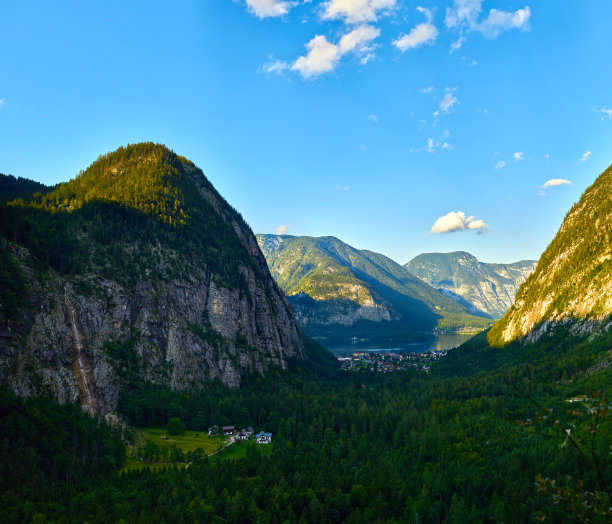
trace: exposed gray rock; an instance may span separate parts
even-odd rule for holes
[[[77,283],[51,272],[49,278],[42,284],[36,280],[26,264],[27,252],[20,250],[22,264],[30,289],[30,310],[21,322],[10,321],[3,327],[0,366],[1,381],[21,395],[49,393],[60,402],[85,402],[79,373],[73,370],[76,357],[71,320],[71,307],[75,314],[83,348],[83,357],[94,397],[95,411],[105,415],[116,407],[121,384],[105,345],[109,341],[124,342],[131,339],[142,364],[145,377],[153,382],[167,385],[176,390],[189,390],[216,378],[230,387],[239,387],[245,373],[263,373],[272,366],[285,368],[289,357],[305,358],[304,346],[296,321],[286,300],[276,287],[268,287],[247,268],[242,268],[251,302],[240,289],[230,290],[217,283],[205,267],[181,281],[142,280],[130,291],[117,283],[92,274],[84,279],[96,293],[84,296]]]

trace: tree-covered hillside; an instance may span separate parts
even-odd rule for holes
[[[272,452],[263,454],[259,445],[248,446],[245,457],[223,462],[200,458],[185,466],[108,475],[102,471],[63,479],[52,473],[42,489],[29,489],[29,485],[14,484],[4,493],[0,513],[3,522],[85,521],[92,522],[273,522],[509,522],[610,522],[609,488],[612,472],[609,448],[612,443],[611,369],[609,363],[610,335],[590,341],[567,332],[529,347],[514,343],[502,351],[490,349],[483,334],[448,355],[426,375],[411,370],[386,375],[363,372],[355,374],[306,372],[295,367],[289,372],[250,381],[242,390],[229,390],[213,383],[199,392],[179,394],[154,386],[135,392],[121,412],[131,422],[164,425],[170,417],[180,417],[189,429],[201,431],[214,424],[252,425],[273,433]],[[1,472],[16,468],[18,451],[33,446],[39,460],[23,460],[29,479],[54,463],[54,453],[66,448],[67,454],[91,426],[88,416],[74,412],[75,424],[64,422],[65,432],[46,423],[63,417],[39,416],[35,402],[27,401],[15,424],[14,408],[0,409]],[[38,444],[28,442],[28,433],[41,436]],[[112,440],[100,444],[111,450]]]
[[[366,250],[358,250],[333,237],[294,237],[286,235],[257,235],[259,244],[267,260],[271,273],[288,296],[306,333],[331,338],[348,338],[352,336],[372,338],[410,338],[435,329],[448,330],[485,327],[488,323],[486,319],[468,314],[466,308],[421,281],[400,265],[385,256]]]
[[[518,291],[515,304],[502,319],[489,332],[489,342],[493,345],[501,345],[529,334],[534,340],[552,326],[565,322],[578,322],[575,328],[591,333],[612,311],[612,165],[591,184],[567,214],[557,234],[540,258],[536,271],[531,275]]]
[[[124,385],[114,350],[121,347],[139,363],[139,372],[152,381],[185,390],[215,379],[237,388],[245,375],[286,367],[288,358],[306,358],[303,336],[286,299],[273,280],[251,230],[239,214],[217,192],[199,168],[162,145],[146,143],[127,146],[100,157],[74,179],[43,191],[36,183],[3,177],[7,191],[21,190],[18,197],[0,204],[0,321],[3,336],[0,340],[0,383],[27,395],[44,391],[63,401],[86,401],[103,414],[114,408]],[[73,366],[76,351],[83,365]]]
[[[231,287],[240,285],[239,264],[247,264],[259,271],[231,225],[198,191],[198,184],[218,197],[218,194],[200,170],[190,162],[159,144],[143,143],[119,149],[100,157],[90,166],[71,181],[60,184],[53,191],[32,193],[30,186],[35,187],[36,182],[22,187],[26,194],[11,201],[2,210],[2,232],[5,238],[28,248],[38,263],[48,264],[60,274],[85,274],[93,272],[117,279],[132,285],[140,275],[155,271],[158,266],[151,251],[158,242],[179,251],[182,259],[166,265],[163,272],[169,277],[188,273],[186,266],[197,266],[202,256],[212,265],[215,276]],[[244,223],[239,214],[224,203],[225,211],[235,220]]]

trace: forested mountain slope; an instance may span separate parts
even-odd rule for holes
[[[452,330],[467,327],[483,327],[487,325],[486,319],[468,314],[466,308],[447,297],[416,277],[403,267],[385,256],[366,250],[358,250],[333,237],[296,237],[285,235],[260,235],[257,238],[274,278],[287,295],[303,328],[310,335],[337,338],[354,336],[372,338],[412,337],[435,329]]]
[[[408,270],[446,295],[471,308],[472,312],[484,313],[494,318],[501,318],[513,303],[518,288],[535,269],[537,261],[527,260],[506,264],[483,263],[469,253],[462,251],[449,253],[426,253],[419,255],[404,265]]]
[[[122,148],[101,157],[77,177],[47,193],[27,194],[0,207],[0,378],[3,384],[23,395],[46,393],[63,402],[79,400],[91,412],[105,413],[114,408],[129,377],[165,385],[177,390],[186,390],[215,379],[236,388],[246,373],[262,374],[271,367],[286,367],[288,358],[307,358],[303,337],[288,302],[271,277],[253,234],[240,215],[228,205],[194,164],[160,145],[145,143]]]
[[[612,312],[612,165],[599,176],[567,214],[558,232],[539,260],[536,270],[519,289],[515,304],[499,322],[489,331],[489,342],[493,345],[500,345],[527,335],[528,340],[534,341],[554,326],[565,323],[571,323],[578,332],[589,333],[597,329]]]

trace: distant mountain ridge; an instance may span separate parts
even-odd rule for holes
[[[519,289],[514,305],[501,320],[494,325],[488,334],[489,344],[499,346],[520,338],[533,342],[559,325],[569,325],[572,332],[582,335],[592,333],[603,325],[610,327],[611,323],[607,322],[612,312],[612,166],[610,166],[585,191],[579,200],[567,214],[557,234],[542,255],[535,271]]]
[[[194,164],[159,144],[146,143],[129,146],[102,156],[77,177],[52,189],[12,177],[0,176],[0,186],[8,194],[21,191],[20,198],[0,206],[0,383],[22,395],[48,394],[61,402],[79,401],[88,411],[104,414],[116,408],[122,389],[146,382],[184,392],[215,380],[237,388],[246,374],[263,374],[271,368],[286,368],[290,359],[308,360],[308,347],[289,304],[272,278],[251,229]]]
[[[488,314],[492,318],[501,318],[512,305],[518,288],[536,268],[537,261],[527,260],[506,264],[482,263],[470,253],[463,251],[447,253],[426,253],[419,255],[404,265],[406,268],[420,278],[448,296],[467,306],[471,312]]]
[[[405,268],[383,255],[365,250],[358,250],[333,237],[297,237],[286,235],[257,234],[257,239],[272,274],[281,288],[286,293],[300,323],[307,335],[333,338],[347,338],[351,336],[370,338],[411,338],[436,329],[453,330],[464,328],[483,328],[489,323],[486,319],[469,314],[465,307],[450,299],[413,275]]]

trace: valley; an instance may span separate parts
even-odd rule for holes
[[[254,0],[166,2],[5,2],[0,20],[0,239],[0,524],[612,524],[612,48],[611,1],[514,3],[510,0]]]
[[[313,521],[320,522],[522,522],[545,519],[605,522],[610,517],[608,484],[612,469],[606,450],[612,445],[611,373],[612,323],[609,287],[611,170],[604,172],[572,210],[532,274],[535,261],[485,265],[467,253],[425,254],[407,264],[419,277],[384,255],[354,248],[333,237],[256,236],[193,164],[158,144],[140,144],[103,156],[72,182],[29,194],[30,182],[2,179],[23,197],[2,203],[0,393],[2,522],[126,521],[229,522]],[[229,424],[266,429],[269,445],[207,434],[205,428]],[[588,232],[578,244],[573,227]],[[565,274],[555,286],[549,272]],[[511,302],[516,286],[516,302],[490,327]],[[571,267],[574,252],[585,262]]]

